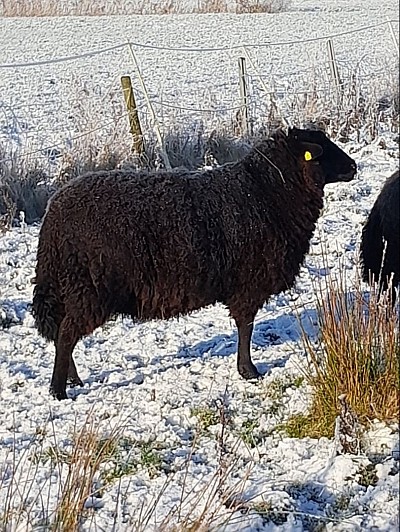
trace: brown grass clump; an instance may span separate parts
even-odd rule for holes
[[[400,351],[399,328],[399,316],[386,295],[379,297],[377,288],[373,288],[369,294],[364,294],[360,284],[349,292],[342,274],[338,280],[330,279],[327,284],[327,291],[325,295],[320,288],[318,292],[317,309],[320,337],[317,345],[303,331],[303,342],[309,361],[307,377],[314,390],[313,403],[309,414],[301,417],[302,434],[316,437],[333,435],[336,418],[342,409],[344,396],[349,408],[362,424],[373,419],[388,421],[399,418],[399,363]],[[292,429],[296,424],[293,418],[290,422]]]

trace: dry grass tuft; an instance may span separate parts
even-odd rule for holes
[[[20,158],[17,153],[9,154],[3,150],[0,144],[0,232],[10,229],[14,220],[20,218],[20,212],[23,212],[24,221],[30,224],[40,220],[45,210],[49,198],[55,189],[47,181],[47,174],[40,166],[38,161]]]
[[[344,396],[349,409],[357,416],[360,422],[365,424],[369,420],[376,419],[388,421],[399,418],[399,363],[400,351],[399,328],[399,316],[386,295],[379,297],[377,288],[373,288],[369,294],[364,294],[360,283],[349,292],[342,273],[338,279],[327,280],[326,295],[322,289],[318,289],[317,311],[320,334],[319,342],[315,344],[303,331],[303,342],[309,361],[307,377],[314,390],[313,402],[310,412],[307,416],[302,416],[301,425],[302,434],[316,437],[333,435],[336,418],[341,410]],[[295,427],[296,423],[293,419],[290,426]]]
[[[289,8],[290,4],[290,0],[238,0],[236,3],[236,13],[240,14],[247,13],[276,13],[280,12],[285,11]]]
[[[56,531],[77,531],[87,503],[91,498],[100,496],[100,488],[96,487],[95,478],[99,471],[102,463],[109,460],[117,446],[118,438],[116,433],[106,438],[100,438],[99,433],[92,418],[74,433],[72,449],[67,462],[67,475],[62,487],[61,496],[57,506],[52,529]]]
[[[229,11],[228,6],[226,0],[200,0],[197,5],[197,9],[199,13],[223,13]]]
[[[121,436],[122,426],[113,430],[105,437],[90,413],[80,429],[75,427],[69,445],[61,447],[58,445],[54,424],[50,420],[50,426],[38,427],[30,445],[21,453],[17,453],[17,440],[0,470],[0,530],[30,530],[39,529],[66,532],[77,532],[82,521],[101,498],[105,485],[100,486],[99,480],[103,464],[112,461]],[[49,472],[44,481],[42,476],[43,468]]]

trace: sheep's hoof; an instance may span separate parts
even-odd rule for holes
[[[52,396],[58,400],[63,400],[68,398],[67,393],[66,395],[66,390],[61,390],[57,391],[52,385],[50,388],[50,392]]]
[[[84,385],[82,381],[79,377],[68,377],[67,380],[67,384],[72,388],[76,387],[78,386],[83,387]]]
[[[251,363],[249,365],[243,366],[238,366],[238,371],[239,373],[244,379],[249,380],[254,379],[258,379],[262,378],[262,376],[258,371],[255,365]]]

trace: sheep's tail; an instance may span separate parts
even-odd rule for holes
[[[36,327],[40,335],[50,341],[55,341],[58,335],[58,331],[61,320],[59,311],[60,305],[58,298],[54,289],[50,283],[44,282],[36,285],[34,291],[32,309]]]
[[[363,229],[362,233],[360,253],[361,255],[361,261],[363,268],[363,280],[368,283],[372,281],[378,282],[381,275],[383,256],[384,258],[384,242],[380,217],[378,212],[373,208],[368,219],[366,224]],[[372,275],[374,279],[371,278]]]
[[[60,324],[65,314],[64,306],[59,293],[58,286],[58,279],[59,259],[57,249],[54,240],[41,234],[39,240],[36,271],[36,276],[32,281],[35,285],[33,296],[32,313],[35,321],[35,325],[40,335],[50,341],[56,341]],[[42,233],[44,228],[45,222],[42,228]]]

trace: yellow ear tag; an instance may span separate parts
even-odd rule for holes
[[[305,160],[308,161],[312,160],[312,155],[309,151],[305,151],[304,156]]]

